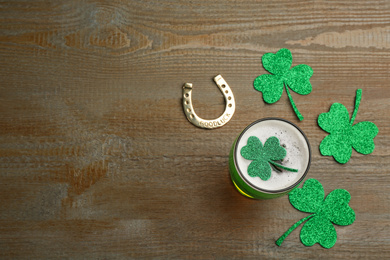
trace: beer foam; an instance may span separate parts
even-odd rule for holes
[[[299,129],[286,121],[278,119],[267,119],[265,120],[256,122],[248,128],[245,129],[237,142],[234,156],[235,156],[237,170],[238,170],[245,181],[250,185],[263,191],[267,191],[274,192],[289,188],[301,180],[309,166],[310,162],[310,149],[308,141]],[[270,179],[265,181],[257,177],[252,177],[247,174],[248,167],[252,160],[247,160],[241,156],[240,152],[242,147],[247,145],[247,141],[250,136],[257,136],[263,144],[263,146],[267,139],[273,136],[277,137],[280,141],[280,145],[286,149],[287,153],[286,157],[281,162],[282,165],[289,168],[298,169],[298,172],[290,172],[283,169],[280,173],[271,167],[272,171]]]

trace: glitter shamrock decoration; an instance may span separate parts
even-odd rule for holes
[[[285,170],[293,172],[297,172],[299,170],[289,168],[279,164],[274,161],[282,160],[286,155],[286,150],[281,146],[278,138],[274,137],[268,138],[263,146],[262,142],[256,136],[250,136],[247,141],[247,145],[243,147],[240,152],[243,157],[248,160],[253,160],[248,167],[248,175],[252,177],[259,177],[263,180],[268,180],[271,175],[271,164],[277,168],[285,169]]]
[[[357,114],[362,94],[362,90],[358,89],[356,94],[355,107],[351,120],[349,120],[349,113],[345,106],[339,103],[333,103],[329,111],[330,112],[320,114],[318,118],[318,124],[322,129],[330,134],[323,139],[320,145],[320,151],[322,155],[329,156],[333,156],[336,161],[343,164],[349,161],[352,153],[352,147],[358,152],[364,154],[368,154],[372,153],[375,147],[374,138],[378,133],[378,128],[374,123],[367,121],[358,123],[353,125],[355,118]]]
[[[291,68],[292,62],[292,55],[290,50],[282,48],[275,54],[271,53],[267,53],[262,56],[262,61],[263,67],[272,74],[264,74],[257,77],[254,81],[254,88],[259,91],[262,92],[264,101],[270,104],[274,103],[280,99],[282,95],[284,85],[291,104],[299,120],[303,120],[304,118],[298,110],[294,102],[290,93],[289,88],[295,92],[302,95],[307,95],[313,90],[309,78],[313,75],[313,71],[310,66],[303,64],[298,65]]]
[[[302,188],[298,188],[292,191],[289,195],[289,200],[293,207],[301,211],[314,214],[312,214],[300,220],[296,223],[284,234],[275,243],[280,246],[286,237],[296,228],[305,221],[307,221],[302,228],[300,234],[300,238],[303,244],[307,246],[311,246],[318,242],[323,248],[329,248],[333,247],[337,239],[337,234],[333,224],[345,226],[353,223],[355,219],[355,213],[352,208],[348,205],[351,197],[348,191],[344,189],[338,189],[334,190],[324,199],[324,191],[320,182],[315,179],[308,179],[304,184]]]

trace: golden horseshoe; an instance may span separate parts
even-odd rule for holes
[[[208,129],[213,129],[221,127],[227,123],[232,117],[235,111],[235,101],[233,93],[228,85],[221,75],[217,75],[214,79],[215,82],[222,93],[224,95],[226,106],[224,113],[216,119],[212,120],[206,120],[199,117],[195,112],[193,108],[191,96],[192,90],[192,83],[185,83],[183,87],[183,106],[184,112],[188,120],[193,124],[198,127]]]

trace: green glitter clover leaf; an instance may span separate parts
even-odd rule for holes
[[[270,104],[274,103],[280,99],[282,95],[284,86],[294,111],[299,119],[299,120],[303,120],[304,118],[298,110],[289,91],[289,88],[295,92],[302,95],[307,95],[313,90],[309,78],[313,75],[313,71],[310,66],[303,64],[297,65],[290,69],[292,62],[292,55],[289,49],[282,48],[275,54],[271,53],[267,53],[262,56],[262,61],[263,67],[272,74],[264,74],[257,77],[254,81],[254,88],[259,91],[262,92],[264,101]]]
[[[289,193],[289,200],[293,207],[301,211],[314,214],[312,214],[300,220],[296,223],[284,234],[275,243],[280,246],[286,237],[297,227],[304,222],[307,221],[302,228],[300,234],[301,242],[306,246],[311,246],[318,242],[323,248],[329,248],[333,247],[337,239],[337,234],[333,224],[344,226],[352,224],[355,219],[355,212],[348,204],[351,197],[348,191],[344,189],[338,189],[334,190],[324,199],[324,191],[320,182],[315,179],[308,179],[301,188],[298,188]]]
[[[274,161],[282,160],[286,155],[286,151],[281,145],[280,147],[279,139],[275,137],[268,138],[263,146],[262,142],[256,136],[250,136],[247,141],[247,145],[243,147],[240,152],[243,157],[248,160],[253,160],[248,167],[248,175],[252,177],[259,177],[264,181],[269,179],[271,175],[271,164],[279,168],[289,171],[293,172],[297,172],[299,170],[289,168],[279,164]]]
[[[352,147],[358,152],[364,154],[368,154],[372,153],[375,147],[374,138],[378,133],[378,128],[374,123],[367,121],[358,123],[353,125],[355,118],[357,114],[362,94],[362,90],[358,88],[356,96],[355,107],[351,120],[349,122],[349,114],[347,109],[344,105],[337,103],[332,104],[329,112],[320,114],[318,118],[318,124],[322,129],[330,134],[323,139],[319,147],[321,154],[325,156],[333,156],[336,161],[343,164],[349,161],[352,153]]]

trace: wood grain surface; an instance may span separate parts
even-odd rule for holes
[[[147,259],[385,259],[390,257],[390,1],[385,0],[329,1],[250,0],[246,1],[215,0],[127,1],[110,0],[54,1],[0,1],[0,258],[5,259]],[[308,177],[316,178],[324,185],[325,193],[338,188],[348,189],[352,197],[350,204],[356,213],[356,221],[350,226],[337,226],[338,241],[332,249],[324,249],[318,244],[308,248],[299,241],[299,228],[291,233],[280,248],[274,242],[294,223],[307,215],[293,208],[286,197],[265,201],[251,200],[239,194],[231,184],[228,168],[228,153],[235,138],[250,122],[269,116],[284,118],[298,124],[308,137],[312,148],[312,164]],[[379,127],[375,151],[367,156],[353,151],[351,160],[345,165],[338,164],[333,158],[321,156],[318,147],[327,133],[319,128],[316,121],[319,114],[328,111],[333,102],[343,103],[352,114],[357,88],[363,89],[362,102],[355,122],[372,121]],[[285,93],[277,103],[270,105],[263,102],[261,93],[254,90],[253,81],[258,75],[266,73],[261,64],[261,56],[267,52],[275,52],[281,48],[289,48],[294,56],[293,65],[308,64],[314,69],[312,93],[305,97],[292,92],[294,100],[305,119],[299,123]],[[225,127],[210,131],[197,128],[188,122],[181,107],[182,86],[186,81],[194,83],[193,98],[194,107],[199,117],[211,119],[218,117],[224,111],[224,100],[211,78],[220,73],[233,89],[237,106],[235,115]]]

